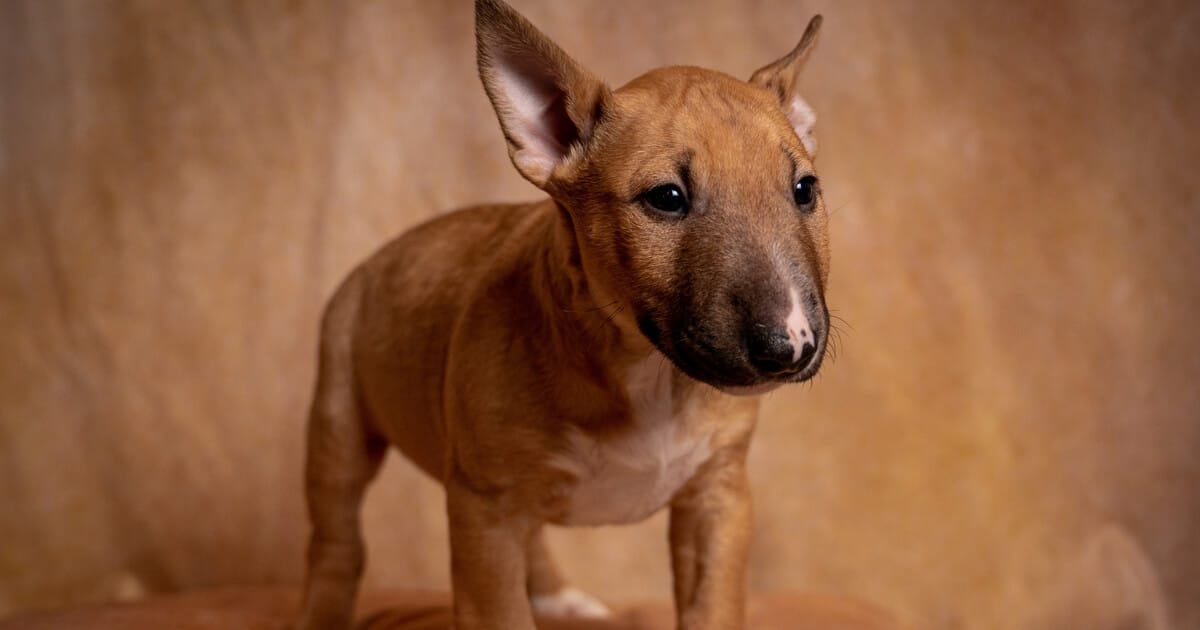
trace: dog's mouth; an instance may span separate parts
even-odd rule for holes
[[[650,317],[638,316],[637,321],[644,336],[683,373],[692,378],[734,395],[750,396],[764,394],[786,384],[803,382],[811,379],[819,372],[824,356],[826,341],[825,334],[818,335],[818,343],[813,357],[805,366],[767,373],[754,367],[748,359],[746,344],[741,341],[730,343],[732,350],[726,350],[693,327],[683,327],[676,332],[663,331]]]

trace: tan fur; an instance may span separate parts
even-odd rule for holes
[[[687,376],[640,331],[636,311],[669,323],[673,279],[687,249],[698,248],[688,263],[707,275],[707,265],[732,267],[738,284],[759,261],[771,262],[753,296],[781,293],[793,273],[816,287],[812,304],[818,304],[829,266],[823,203],[807,214],[794,206],[791,187],[801,171],[812,173],[811,155],[781,108],[793,98],[794,76],[813,41],[817,20],[794,54],[756,75],[755,85],[695,67],[658,69],[614,92],[597,81],[503,3],[477,2],[480,71],[503,127],[515,167],[552,197],[536,204],[471,208],[430,221],[387,245],[352,273],[329,304],[322,328],[320,373],[309,426],[308,497],[313,526],[306,597],[299,626],[305,630],[346,627],[365,557],[358,518],[362,496],[389,442],[447,488],[456,629],[533,630],[528,596],[550,596],[565,587],[540,538],[544,523],[631,523],[670,505],[672,560],[680,628],[738,629],[743,624],[745,559],[750,531],[750,504],[744,461],[759,404]],[[637,195],[675,171],[681,150],[688,156],[686,175],[697,205],[688,219],[710,221],[703,236],[681,230],[681,223],[643,207]],[[694,292],[716,293],[723,276],[703,275]]]

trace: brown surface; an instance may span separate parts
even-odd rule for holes
[[[0,630],[157,630],[163,628],[175,630],[281,630],[287,627],[300,599],[291,590],[258,588],[200,591],[154,598],[135,605],[106,605],[26,615],[0,623]],[[774,594],[751,599],[748,610],[748,627],[757,630],[896,630],[896,626],[889,616],[870,606],[850,599],[805,595]],[[449,595],[440,593],[392,591],[369,593],[363,597],[357,628],[361,630],[446,630],[450,623]],[[541,630],[667,630],[673,627],[674,617],[667,601],[622,607],[608,620],[584,620],[540,619],[538,625]]]
[[[1195,111],[1200,110],[1200,6],[1195,3],[923,2],[919,3],[522,1],[516,5],[598,74],[620,84],[650,66],[687,61],[744,76],[792,46],[812,11],[826,13],[825,30],[804,82],[818,116],[822,175],[833,213],[832,308],[847,321],[839,358],[814,385],[771,395],[751,457],[758,521],[749,574],[752,590],[801,589],[854,593],[923,628],[1029,627],[1099,609],[1098,629],[1139,614],[1144,626],[1200,627],[1200,342],[1193,319],[1200,302],[1200,152]],[[201,585],[298,581],[304,529],[299,491],[302,419],[312,378],[318,308],[348,267],[395,232],[448,207],[479,201],[534,198],[535,192],[514,173],[474,72],[469,2],[288,3],[13,0],[0,5],[0,491],[0,611]],[[447,564],[440,491],[406,464],[392,464],[366,509],[373,585],[445,588]],[[603,598],[666,597],[669,583],[662,521],[640,527],[555,533],[554,542],[570,575]]]

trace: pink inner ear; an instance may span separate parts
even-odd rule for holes
[[[817,144],[813,132],[816,120],[815,112],[803,99],[794,95],[787,110],[787,118],[810,156],[816,156]]]
[[[513,140],[525,151],[534,153],[527,157],[546,164],[551,167],[565,156],[570,145],[578,139],[579,130],[566,113],[566,93],[555,83],[550,70],[532,60],[516,57],[510,57],[498,60],[495,77],[500,91],[504,94],[512,109],[505,117]]]

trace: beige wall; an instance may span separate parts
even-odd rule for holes
[[[758,515],[750,587],[841,592],[872,599],[922,628],[1100,627],[1140,610],[1146,627],[1200,628],[1200,365],[1200,176],[1200,5],[1193,3],[1002,2],[517,1],[515,5],[600,75],[619,85],[651,66],[690,62],[743,76],[792,47],[813,11],[827,15],[823,39],[804,82],[818,115],[824,185],[833,213],[833,309],[844,322],[840,355],[815,384],[771,395],[752,456]],[[322,301],[352,264],[397,231],[458,204],[538,196],[512,169],[474,71],[469,2],[155,2],[11,0],[0,4],[0,517],[0,611],[198,585],[298,580],[305,529],[299,490],[302,421],[313,371],[315,323]],[[377,585],[445,587],[448,575],[440,490],[397,459],[369,498],[370,583]],[[582,585],[610,598],[658,597],[669,593],[662,519],[640,527],[556,533],[564,564]]]

